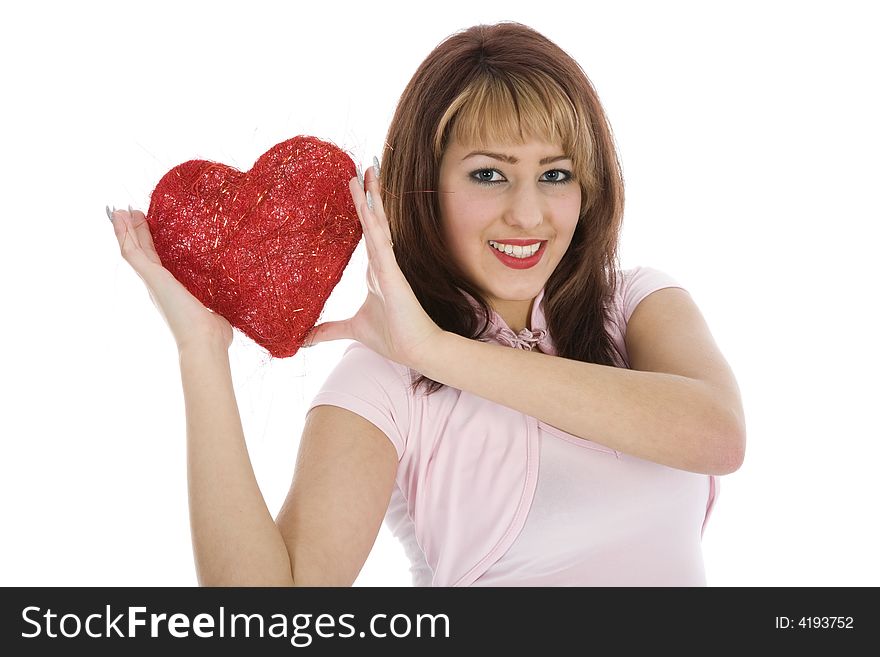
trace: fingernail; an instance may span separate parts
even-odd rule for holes
[[[107,215],[110,220],[112,221],[113,218],[112,215],[109,205],[107,205],[106,207],[105,205]]]
[[[359,164],[356,164],[357,176],[359,180],[361,187],[363,187],[365,183],[363,173]]]
[[[375,171],[375,172],[377,179],[379,178],[380,174],[380,164],[378,159],[375,155],[373,158],[373,164]]]
[[[373,208],[373,204],[372,197],[370,191],[366,191],[366,198],[368,207],[371,211]]]

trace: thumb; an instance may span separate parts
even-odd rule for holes
[[[304,348],[313,346],[322,342],[344,339],[354,339],[351,334],[350,325],[351,319],[345,320],[325,322],[315,326],[308,332],[304,338],[302,346]]]

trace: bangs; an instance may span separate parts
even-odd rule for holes
[[[434,142],[434,154],[438,162],[449,140],[484,148],[492,143],[523,143],[532,139],[560,145],[566,155],[572,158],[577,174],[588,188],[594,179],[593,162],[593,145],[587,123],[561,88],[552,80],[537,73],[534,78],[529,80],[508,75],[503,78],[486,75],[477,79],[453,101],[439,122]]]

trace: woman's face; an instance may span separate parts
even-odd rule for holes
[[[573,163],[558,144],[532,140],[522,144],[495,143],[480,148],[454,141],[449,144],[441,160],[439,179],[439,202],[445,239],[449,253],[472,283],[481,290],[494,309],[511,324],[503,311],[507,309],[515,318],[526,315],[531,302],[539,293],[567,250],[577,223],[581,200],[581,188],[573,176]]]

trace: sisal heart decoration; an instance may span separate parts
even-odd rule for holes
[[[298,136],[271,147],[246,173],[212,161],[190,160],[166,172],[152,192],[147,220],[160,261],[194,296],[276,357],[294,356],[318,318],[333,288],[339,281],[362,233],[347,182],[356,175],[353,160],[340,148],[311,136]]]

